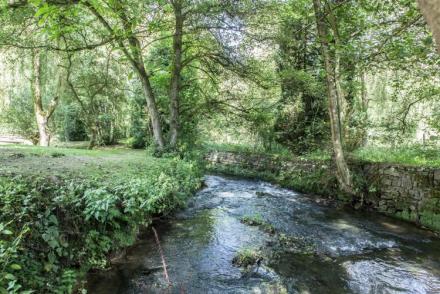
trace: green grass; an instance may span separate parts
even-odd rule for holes
[[[351,154],[351,158],[368,162],[397,164],[417,166],[440,167],[440,150],[436,148],[426,148],[419,146],[414,146],[410,147],[401,147],[397,148],[381,147],[367,147],[356,150]]]
[[[416,166],[440,167],[440,149],[432,147],[410,146],[391,148],[393,147],[366,147],[358,149],[348,154],[347,157],[352,160],[358,160],[367,162],[382,163],[398,164]],[[297,155],[293,154],[288,150],[279,146],[272,150],[266,151],[261,147],[249,145],[213,144],[208,144],[204,146],[206,151],[234,152],[250,154],[257,154],[268,156],[275,156],[282,159],[291,160],[299,159],[303,160],[322,161],[326,161],[331,160],[331,152],[328,150],[319,150],[303,155]]]
[[[19,152],[24,154],[35,155],[50,155],[54,152],[59,152],[63,153],[67,155],[76,155],[99,156],[106,156],[118,154],[122,154],[139,151],[125,148],[101,148],[90,150],[82,148],[76,148],[76,145],[69,145],[65,144],[65,145],[53,147],[45,147],[26,145],[0,145],[0,156],[5,152]]]
[[[122,173],[133,173],[150,165],[159,161],[158,159],[148,156],[146,151],[126,149],[104,149],[94,150],[67,148],[24,146],[0,146],[0,175],[30,175],[53,176],[86,178],[97,177],[105,177],[105,179],[111,179],[117,172]]]
[[[261,145],[232,144],[211,143],[203,146],[206,151],[232,152],[239,153],[254,154],[268,156],[275,156],[282,159],[290,160],[294,159],[309,160],[316,160],[323,161],[331,159],[331,155],[329,151],[323,150],[319,150],[312,152],[308,154],[300,155],[296,155],[284,147],[279,145],[275,145],[269,150],[264,149]]]

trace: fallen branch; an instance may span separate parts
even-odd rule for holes
[[[159,253],[161,257],[163,269],[165,279],[167,282],[170,287],[171,285],[171,284],[167,270],[167,267],[165,259],[162,248],[160,242],[158,234],[155,228],[153,227],[152,226],[153,233],[154,231],[155,238],[158,248]]]

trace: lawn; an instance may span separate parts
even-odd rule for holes
[[[102,176],[106,177],[119,176],[124,173],[129,173],[141,168],[146,168],[158,159],[148,156],[146,152],[142,150],[122,149],[104,149],[94,150],[67,148],[49,148],[33,146],[0,146],[0,175],[41,175],[81,177],[91,177]]]

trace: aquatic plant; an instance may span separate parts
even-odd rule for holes
[[[260,264],[263,259],[262,253],[259,251],[255,249],[249,248],[244,248],[240,250],[239,250],[232,260],[233,265],[246,268],[253,265],[260,265]]]
[[[295,253],[304,254],[312,254],[316,252],[316,246],[311,242],[305,238],[301,236],[291,236],[281,233],[279,234],[278,235],[278,239],[279,245],[283,250]]]
[[[248,215],[244,216],[241,218],[241,222],[250,226],[257,226],[267,233],[273,234],[275,233],[275,229],[272,224],[267,223],[263,220],[262,216],[258,214],[254,215]]]

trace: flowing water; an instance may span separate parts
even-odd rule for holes
[[[197,193],[191,200],[188,207],[171,220],[155,225],[159,234],[171,285],[165,279],[160,256],[153,234],[147,232],[136,245],[129,249],[126,256],[110,271],[92,274],[88,277],[89,293],[301,293],[440,293],[440,240],[431,233],[417,228],[409,224],[371,213],[358,213],[317,203],[315,198],[277,187],[265,182],[232,179],[216,176],[206,176],[206,188]],[[244,268],[234,266],[232,262],[234,256],[245,248],[258,251],[263,257],[261,264]],[[276,228],[274,233],[257,226],[249,226],[241,221],[243,217],[259,215],[266,222]]]

